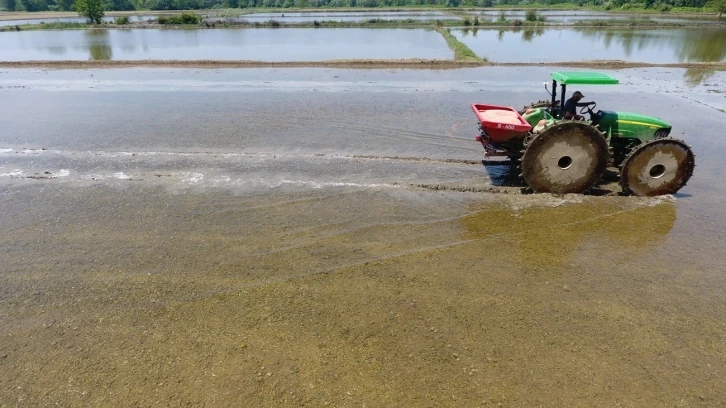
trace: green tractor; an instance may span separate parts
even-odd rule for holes
[[[563,119],[567,85],[612,85],[620,82],[608,74],[592,72],[552,72],[551,100],[538,102],[518,111],[512,108],[494,105],[470,104],[480,123],[480,135],[475,138],[483,144],[485,157],[506,156],[520,169],[522,179],[533,192],[568,193],[584,193],[596,185],[608,167],[619,169],[620,185],[625,194],[640,196],[654,196],[675,193],[685,185],[692,175],[695,165],[695,157],[689,145],[680,140],[669,137],[672,125],[657,118],[635,113],[597,110],[594,102],[580,108],[581,118]],[[557,95],[558,82],[561,89],[559,101]]]

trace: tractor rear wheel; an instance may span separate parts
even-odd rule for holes
[[[685,185],[692,175],[695,167],[695,157],[689,146],[680,140],[669,138],[662,138],[649,141],[635,148],[624,161],[621,170],[620,184],[624,193],[639,196],[655,196],[675,193]]]
[[[595,185],[600,179],[608,165],[609,153],[607,141],[596,128],[584,122],[566,121],[551,126],[535,137],[527,147],[521,160],[522,177],[526,183],[533,191],[538,193],[547,192],[558,194],[575,193],[583,193]]]

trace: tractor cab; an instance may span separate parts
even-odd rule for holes
[[[545,88],[551,96],[550,114],[556,119],[563,119],[565,101],[567,100],[567,85],[615,85],[619,83],[618,79],[604,73],[590,72],[558,72],[551,73],[552,83],[553,88],[551,92],[547,89],[547,83],[545,83]],[[581,113],[587,112],[590,116],[590,120],[594,122],[599,120],[608,113],[601,111],[596,112],[592,111],[596,104],[581,108]],[[559,82],[561,98],[557,101],[557,88]]]
[[[672,127],[669,123],[654,117],[635,113],[604,110],[596,110],[597,103],[592,102],[591,104],[580,108],[579,113],[586,116],[590,123],[601,131],[606,133],[608,138],[617,138],[630,139],[637,144],[656,138],[668,137]],[[535,128],[539,123],[541,127],[543,118],[548,126],[564,119],[564,106],[567,99],[567,85],[614,85],[619,84],[619,80],[605,73],[582,71],[557,71],[551,73],[552,83],[552,92],[547,88],[547,82],[543,83],[552,100],[544,101],[536,104],[534,109],[530,108],[522,112],[523,117]],[[560,89],[558,96],[558,84]]]

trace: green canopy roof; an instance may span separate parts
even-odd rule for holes
[[[553,79],[562,84],[582,84],[599,85],[618,84],[619,82],[617,79],[607,74],[595,72],[582,72],[578,71],[574,72],[564,72],[560,71],[558,72],[554,72],[550,75]]]

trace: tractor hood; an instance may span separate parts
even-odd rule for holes
[[[599,111],[596,118],[598,128],[602,131],[607,132],[614,137],[623,138],[632,138],[639,139],[644,142],[654,138],[666,136],[671,132],[672,125],[658,118],[630,112]]]
[[[626,124],[638,126],[643,126],[652,127],[654,130],[662,128],[670,128],[673,126],[671,124],[660,119],[653,117],[645,115],[635,113],[627,112],[609,112],[615,115],[616,120],[621,124]]]

